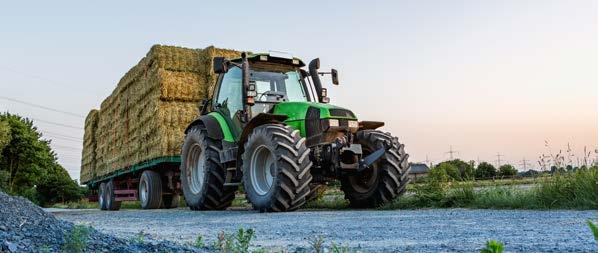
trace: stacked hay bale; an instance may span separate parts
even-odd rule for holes
[[[83,141],[83,148],[81,168],[80,181],[84,182],[88,181],[94,177],[96,160],[96,137],[95,133],[98,125],[99,115],[99,111],[95,109],[90,111],[86,118],[85,123],[85,131]]]
[[[102,176],[123,168],[159,157],[176,156],[180,154],[180,149],[184,136],[184,130],[189,123],[198,116],[198,106],[201,100],[209,96],[217,76],[213,73],[212,58],[219,56],[230,58],[239,57],[240,53],[236,51],[210,47],[203,49],[191,49],[178,47],[155,45],[141,61],[126,73],[110,96],[102,102],[95,134],[96,145],[95,150],[95,176]],[[86,169],[82,165],[82,172]],[[87,151],[84,145],[84,153]]]

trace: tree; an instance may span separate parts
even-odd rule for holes
[[[501,177],[512,177],[516,175],[517,175],[517,170],[511,165],[509,164],[505,164],[499,167],[499,172],[498,172]]]
[[[434,167],[438,170],[441,170],[450,178],[454,180],[461,180],[461,176],[460,172],[458,168],[452,164],[448,162],[443,162]]]
[[[457,167],[460,173],[460,177],[463,179],[470,179],[474,177],[475,173],[474,167],[473,167],[471,163],[468,163],[459,159],[454,159],[454,160],[447,161],[456,167]]]
[[[1,159],[1,154],[3,149],[10,143],[11,137],[10,128],[8,124],[5,120],[1,120],[0,118],[0,157]]]
[[[41,180],[37,186],[37,197],[40,205],[48,205],[53,203],[73,201],[81,199],[83,196],[83,191],[74,180],[72,180],[65,169],[61,165],[56,165],[56,167],[52,169],[48,175]]]
[[[496,168],[492,165],[486,162],[481,162],[478,166],[475,171],[475,174],[476,178],[484,179],[488,178],[492,178],[496,176]]]
[[[43,139],[31,120],[15,115],[3,112],[0,116],[0,122],[5,122],[0,125],[0,140],[5,140],[8,138],[2,138],[5,126],[8,126],[10,135],[7,144],[0,151],[0,187],[4,190],[8,192],[26,197],[38,204],[38,200],[49,200],[43,203],[51,204],[56,198],[52,197],[55,195],[64,200],[75,200],[73,198],[79,195],[70,193],[72,189],[79,189],[77,183],[72,180],[66,171],[57,162],[56,155],[49,146],[50,142]]]

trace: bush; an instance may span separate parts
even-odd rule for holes
[[[499,167],[498,175],[502,177],[512,177],[516,175],[517,175],[517,171],[513,166],[509,164],[506,164]]]
[[[41,180],[37,187],[39,204],[44,206],[59,202],[68,202],[80,200],[84,195],[85,188],[78,186],[77,182],[71,179],[65,170],[61,166],[55,168],[55,172],[49,174]]]
[[[452,164],[447,162],[443,162],[436,166],[435,168],[439,170],[443,170],[447,175],[450,178],[454,180],[461,180],[461,174],[459,170],[456,166]]]
[[[90,228],[83,225],[75,225],[72,229],[69,234],[65,235],[65,241],[63,246],[63,250],[70,253],[81,253],[85,251],[91,230]]]
[[[496,168],[492,165],[486,162],[481,162],[478,166],[475,171],[475,174],[476,178],[483,179],[492,178],[496,176]]]
[[[536,190],[536,193],[539,204],[546,208],[563,208],[567,209],[571,208],[586,209],[598,209],[598,165],[587,169],[579,169],[572,172],[564,173],[555,173],[552,177],[543,179]]]

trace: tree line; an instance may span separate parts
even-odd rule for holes
[[[76,181],[71,179],[68,173],[57,161],[56,153],[51,149],[49,140],[45,140],[31,120],[9,113],[1,113],[0,118],[0,190],[11,194],[23,196],[40,205],[46,206],[59,202],[75,201],[81,199],[85,194],[86,188],[80,187]]]
[[[500,178],[510,178],[516,176],[518,173],[514,166],[507,164],[501,165],[498,169],[493,165],[486,162],[482,162],[475,167],[474,168],[475,162],[470,162],[468,163],[458,159],[445,161],[438,164],[431,169],[430,173],[443,174],[452,179],[460,181],[464,180]]]

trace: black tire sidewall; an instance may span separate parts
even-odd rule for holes
[[[251,173],[250,171],[252,160],[251,160],[253,153],[257,147],[264,145],[276,156],[275,149],[276,145],[273,140],[272,136],[261,128],[256,128],[252,134],[254,137],[249,139],[245,146],[243,157],[243,183],[245,187],[245,193],[255,208],[259,210],[268,208],[279,191],[277,188],[279,187],[279,175],[281,169],[276,158],[275,157],[276,169],[276,174],[272,182],[272,186],[265,195],[261,195],[256,192],[251,181]]]
[[[204,175],[201,189],[198,194],[194,194],[190,188],[190,183],[187,178],[187,174],[190,173],[187,169],[187,158],[189,155],[190,148],[195,144],[199,144],[201,148],[201,152],[207,152],[207,143],[204,143],[202,136],[201,130],[198,128],[192,128],[187,134],[183,145],[181,154],[180,177],[181,185],[185,199],[187,205],[191,207],[200,206],[203,202],[206,195],[205,193],[209,185],[209,172],[211,168],[208,166],[212,166],[211,162],[206,160],[209,159],[207,154],[204,153],[204,166],[206,166],[203,171],[204,171]]]

